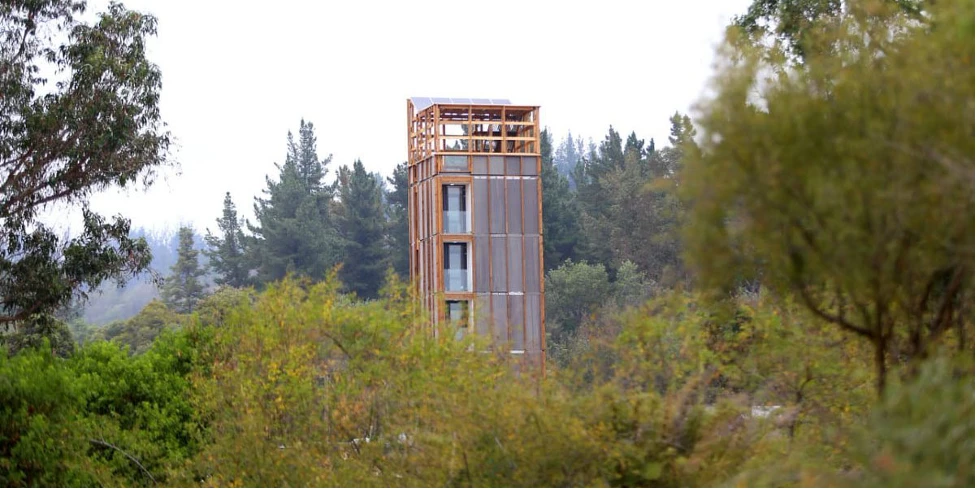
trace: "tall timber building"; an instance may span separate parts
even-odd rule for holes
[[[508,100],[414,97],[407,101],[408,116],[410,257],[411,277],[434,324],[434,334],[464,334],[468,332],[490,336],[495,345],[504,347],[531,362],[542,366],[545,356],[543,292],[540,135],[539,106],[512,105]]]

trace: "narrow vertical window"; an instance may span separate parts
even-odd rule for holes
[[[444,185],[442,189],[443,223],[445,233],[469,233],[468,224],[469,222],[467,210],[467,189],[465,185]]]
[[[460,292],[472,290],[469,283],[468,264],[468,247],[467,243],[445,243],[443,260],[444,266],[444,275],[445,291],[450,292]]]
[[[469,326],[469,305],[468,301],[446,301],[446,313],[448,321],[459,327],[455,333],[455,338],[458,340],[462,339]]]

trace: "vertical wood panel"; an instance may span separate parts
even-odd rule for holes
[[[472,163],[472,173],[475,175],[488,175],[489,171],[488,166],[488,157],[482,156],[474,156]]]
[[[490,292],[490,261],[489,238],[487,235],[475,235],[473,254],[474,270],[474,290],[476,293],[483,292]]]
[[[490,215],[490,223],[489,232],[493,234],[504,234],[506,231],[505,227],[506,223],[505,179],[497,178],[489,179],[489,187],[490,193],[489,197]]]
[[[489,233],[489,183],[487,179],[483,178],[474,178],[473,183],[472,210],[474,214],[474,234],[479,235]]]
[[[508,243],[508,264],[507,268],[508,280],[508,292],[524,292],[523,277],[523,238],[519,235],[510,235],[507,237]]]
[[[490,314],[491,312],[488,294],[476,294],[474,313],[475,315],[475,328],[476,334],[482,335],[486,335],[490,334],[491,330]]]
[[[505,172],[504,158],[500,156],[489,156],[489,174],[495,176],[503,176]]]
[[[495,346],[504,344],[509,341],[508,334],[508,317],[506,296],[502,295],[492,296],[492,301],[493,337]]]
[[[517,156],[505,156],[505,170],[507,176],[519,176],[521,173],[520,162],[520,158]]]
[[[539,234],[538,221],[537,217],[540,211],[538,204],[537,179],[522,180],[523,197],[522,202],[523,206],[524,224],[524,231],[526,235],[535,234]]]
[[[526,335],[525,341],[527,351],[531,352],[538,351],[541,347],[540,312],[540,296],[537,294],[528,294],[525,296],[526,318],[526,323],[525,327]]]
[[[524,315],[524,296],[508,296],[508,303],[509,337],[511,350],[523,350],[526,348],[525,341]]]
[[[505,236],[493,236],[490,238],[491,248],[491,292],[507,292],[507,274],[506,251],[506,240]]]
[[[512,234],[522,234],[522,220],[520,180],[506,180],[506,199],[505,203],[507,218],[507,233]]]
[[[538,244],[539,238],[536,236],[524,236],[525,252],[525,273],[526,293],[540,293],[540,277],[539,272],[540,266],[540,262],[538,254]]]

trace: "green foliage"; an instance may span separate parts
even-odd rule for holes
[[[605,139],[600,145],[598,150],[582,160],[575,169],[574,180],[576,182],[578,203],[581,213],[579,218],[582,235],[581,243],[578,247],[581,258],[609,266],[613,263],[613,249],[608,238],[613,232],[613,224],[609,219],[611,212],[611,203],[610,192],[604,189],[603,180],[611,170],[623,167],[625,158],[621,147],[622,141],[620,135],[611,127]]]
[[[711,485],[724,481],[751,452],[748,447],[764,430],[737,420],[743,410],[729,403],[710,411],[694,404],[688,392],[656,393],[645,388],[629,370],[620,370],[610,382],[575,397],[557,382],[538,379],[530,365],[522,365],[517,375],[508,356],[473,352],[486,350],[485,339],[470,337],[458,342],[452,337],[433,338],[424,322],[415,317],[415,303],[400,285],[390,283],[378,301],[349,304],[340,297],[335,281],[317,284],[288,280],[262,292],[253,306],[243,303],[229,314],[226,326],[217,330],[215,356],[202,362],[213,367],[210,375],[196,375],[194,404],[202,416],[211,420],[205,436],[210,440],[193,460],[181,482],[211,485],[480,486]],[[620,355],[632,355],[633,347],[622,341]]]
[[[95,340],[98,329],[97,327],[84,321],[83,319],[77,319],[70,322],[68,326],[69,331],[75,343],[81,346],[91,341]]]
[[[205,296],[204,287],[200,280],[205,271],[200,268],[198,261],[198,251],[193,246],[193,230],[189,227],[181,227],[179,233],[179,244],[177,261],[171,268],[171,274],[166,278],[162,290],[162,300],[176,312],[187,314],[191,313],[199,300]]]
[[[245,261],[246,251],[244,247],[246,240],[242,230],[242,222],[239,217],[229,191],[224,198],[222,217],[217,219],[219,235],[213,235],[208,228],[206,238],[205,238],[208,248],[204,253],[209,259],[209,266],[217,275],[215,282],[219,285],[226,285],[232,287],[243,287],[249,283],[249,270]]]
[[[778,41],[730,39],[715,92],[697,123],[676,112],[667,148],[611,130],[588,155],[570,135],[554,156],[548,132],[541,133],[545,260],[546,274],[547,376],[539,375],[541,365],[492,347],[487,337],[434,334],[411,288],[383,268],[407,274],[407,167],[399,164],[384,194],[383,181],[358,162],[339,170],[336,185],[324,184],[330,158],[319,160],[313,126],[302,120],[297,141],[289,134],[287,159],[255,207],[257,222],[246,236],[228,194],[208,254],[223,286],[205,298],[191,232],[183,229],[167,296],[179,312],[155,300],[134,317],[97,330],[51,309],[75,283],[72,266],[108,279],[119,258],[104,244],[129,228],[85,213],[94,232],[53,267],[44,257],[59,251],[23,219],[34,211],[3,214],[24,226],[3,235],[43,250],[7,265],[0,286],[25,293],[6,305],[9,355],[0,355],[0,485],[65,486],[643,486],[974,485],[973,257],[973,80],[966,68],[973,69],[973,2],[934,3],[914,18],[890,10],[886,2],[757,1],[740,23],[749,30],[769,28]],[[153,142],[158,73],[142,59],[142,40],[154,22],[113,5],[99,26],[123,38],[103,40],[73,21],[74,41],[120,46],[138,73],[128,73],[96,48],[84,54],[110,86],[124,75],[142,84],[149,108],[142,127],[105,121],[112,130],[79,133],[100,148],[145,150],[143,164],[165,151],[166,139]],[[0,14],[13,36],[28,32],[27,59],[41,59],[44,49],[19,13],[39,6],[14,4]],[[8,59],[0,68],[0,81],[13,106],[23,99]],[[134,270],[144,265],[143,241],[117,242]],[[120,184],[142,173],[112,154]],[[62,16],[79,7],[50,0],[41,16]],[[697,292],[680,257],[685,246],[703,289]],[[872,381],[888,368],[892,384],[880,398]],[[22,118],[0,122],[0,136],[14,133]],[[72,169],[74,153],[50,160]],[[121,103],[84,99],[81,106]],[[27,304],[42,304],[37,314],[24,313]],[[77,55],[70,45],[53,59]],[[35,71],[17,74],[36,85]],[[241,288],[251,279],[264,290]],[[38,270],[25,285],[27,266]],[[74,349],[69,332],[85,343]],[[676,231],[689,222],[686,239]]]
[[[64,321],[49,314],[36,314],[19,323],[14,323],[8,332],[0,334],[0,344],[5,345],[8,354],[15,354],[24,349],[50,347],[53,355],[64,358],[71,355],[75,349],[75,342],[69,327]]]
[[[65,361],[55,361],[46,348],[0,360],[0,461],[14,477],[7,484],[170,485],[245,486],[662,486],[878,484],[965,484],[972,479],[973,421],[973,392],[973,366],[950,368],[948,363],[924,364],[917,379],[892,389],[877,410],[866,347],[794,305],[760,295],[737,297],[735,310],[717,309],[699,295],[664,292],[644,306],[615,314],[614,327],[586,336],[566,369],[551,366],[545,379],[535,374],[538,368],[504,352],[493,352],[484,337],[434,337],[407,288],[392,276],[377,301],[355,302],[342,295],[334,276],[322,283],[288,279],[254,296],[251,291],[227,288],[203,301],[194,321],[180,330],[164,332],[147,352],[130,358],[119,346],[96,341]],[[609,289],[634,290],[643,280],[633,264],[625,263]],[[593,276],[600,266],[567,264],[560,271]],[[586,322],[580,332],[590,333],[596,323]]]
[[[671,119],[672,124],[671,147],[656,148],[653,140],[646,144],[633,133],[625,140],[612,128],[599,147],[576,166],[574,179],[577,185],[576,206],[580,209],[579,222],[580,234],[577,246],[578,255],[590,261],[603,264],[614,274],[622,262],[631,261],[655,283],[668,287],[687,284],[689,280],[681,259],[680,226],[684,219],[684,208],[678,197],[679,180],[678,175],[687,147],[695,150],[694,131],[690,118],[676,113]]]
[[[613,298],[616,305],[621,308],[637,306],[643,303],[651,296],[652,292],[651,284],[643,272],[638,269],[637,265],[630,261],[626,261],[618,268],[616,280],[613,285]]]
[[[166,162],[171,136],[163,130],[158,107],[160,70],[145,58],[145,38],[155,34],[156,19],[113,4],[90,25],[74,18],[85,11],[85,2],[55,0],[39,2],[13,1],[0,10],[0,49],[6,54],[0,62],[0,122],[0,177],[5,183],[0,190],[0,322],[9,323],[52,312],[108,280],[128,277],[146,268],[150,258],[145,242],[128,238],[130,222],[119,216],[108,222],[87,208],[88,198],[94,192],[117,185],[122,187],[142,177],[148,184],[155,169]],[[40,212],[55,203],[82,204],[83,229],[75,238],[63,239],[37,219]],[[56,72],[60,80],[56,85],[45,78]]]
[[[289,272],[318,279],[325,277],[328,271],[341,260],[342,242],[336,232],[334,220],[330,213],[330,203],[335,195],[335,187],[322,182],[332,156],[319,160],[314,129],[311,123],[301,120],[299,132],[299,143],[295,141],[290,131],[288,135],[288,150],[284,165],[276,165],[280,173],[278,182],[266,177],[265,198],[255,198],[254,210],[257,222],[253,225],[246,223],[252,235],[245,241],[249,252],[249,269],[257,269],[256,283],[262,285],[281,279]]]
[[[85,346],[66,361],[52,357],[49,346],[24,350],[13,356],[0,355],[0,483],[6,486],[150,486],[167,482],[168,470],[195,453],[199,422],[188,395],[188,374],[196,369],[197,352],[206,348],[208,337],[193,329],[187,332],[164,334],[145,355],[131,357],[117,345],[99,341]]]
[[[183,357],[189,355],[187,343],[182,335],[173,332],[163,335],[146,354],[130,358],[125,349],[111,343],[99,342],[84,348],[70,360],[67,366],[76,377],[84,394],[79,412],[84,413],[94,421],[88,431],[90,439],[112,444],[139,460],[142,468],[134,464],[119,450],[100,451],[96,456],[112,466],[117,474],[132,482],[150,485],[143,468],[159,480],[165,477],[166,468],[183,460],[195,451],[196,416],[187,394],[189,384],[185,376],[189,370]]]
[[[253,289],[240,289],[224,286],[219,288],[212,294],[200,301],[195,312],[201,323],[210,326],[224,326],[228,320],[228,316],[232,310],[239,308],[243,305],[252,304],[254,300],[254,293]]]
[[[407,162],[396,165],[391,177],[387,177],[387,182],[394,188],[386,194],[388,224],[387,229],[387,247],[389,251],[389,264],[398,275],[406,280],[410,275],[409,261],[410,257],[408,210],[408,173]]]
[[[687,244],[689,256],[704,284],[725,291],[746,278],[760,282],[781,294],[793,294],[816,315],[874,343],[878,387],[883,389],[889,364],[901,357],[917,361],[939,348],[947,333],[956,329],[960,338],[972,337],[974,284],[974,142],[973,15],[973,2],[936,2],[926,23],[911,22],[873,2],[863,4],[832,22],[821,24],[808,35],[826,49],[809,52],[802,67],[769,63],[785,59],[772,48],[754,48],[733,42],[726,52],[726,65],[716,78],[717,96],[702,107],[703,148],[700,156],[690,159],[682,181],[692,208]]]
[[[382,190],[379,182],[374,176],[368,173],[360,160],[356,160],[352,168],[344,166],[338,170],[339,201],[336,212],[337,228],[344,243],[342,263],[339,276],[346,288],[361,298],[375,298],[381,286],[387,265],[384,238],[385,223],[382,202]]]
[[[572,133],[568,131],[567,137],[561,142],[557,146],[553,153],[553,163],[558,173],[564,177],[571,178],[577,165],[585,155],[583,140],[580,137],[574,138]],[[575,187],[574,183],[571,179],[570,184],[571,189]]]
[[[131,354],[139,354],[148,350],[152,345],[154,340],[166,330],[175,328],[182,322],[181,317],[170,309],[161,301],[153,300],[135,316],[125,321],[117,321],[103,327],[97,333],[97,338],[127,346]]]
[[[161,273],[167,271],[176,263],[179,239],[178,234],[167,231],[151,232],[141,227],[130,232],[131,239],[145,239],[152,257],[148,271],[130,279],[123,284],[113,283],[106,283],[90,294],[83,304],[83,317],[85,321],[96,326],[101,326],[114,321],[129,319],[136,314],[152,300],[160,297],[159,291],[165,278]]]
[[[549,132],[544,130],[540,136],[542,167],[541,175],[542,185],[542,213],[544,257],[544,271],[553,269],[566,260],[576,258],[575,250],[580,233],[577,215],[576,203],[571,192],[567,177],[560,173],[553,159],[552,144]]]
[[[550,326],[549,331],[556,337],[573,334],[585,318],[595,312],[611,295],[613,289],[603,265],[593,265],[583,262],[576,263],[568,261],[559,267],[547,273],[545,280],[547,320]]]
[[[819,46],[810,39],[815,37],[819,24],[841,15],[845,12],[861,6],[859,2],[852,2],[843,0],[753,0],[746,13],[734,18],[733,25],[761,42],[771,38],[784,50],[799,60],[803,60],[813,49],[815,55]],[[904,13],[918,18],[924,9],[925,0],[881,0],[876,3],[886,3]]]
[[[865,434],[852,457],[859,462],[856,483],[869,487],[890,486],[970,487],[975,483],[974,461],[975,445],[973,356],[958,363],[957,367],[947,358],[932,360],[920,366],[919,375],[911,381],[893,386],[873,413]]]
[[[98,479],[85,471],[84,455],[89,445],[83,434],[84,424],[79,415],[82,391],[73,375],[51,354],[47,347],[36,350],[28,350],[15,356],[0,355],[0,448],[0,483],[7,487],[32,486],[68,486],[95,485]]]

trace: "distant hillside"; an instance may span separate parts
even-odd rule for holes
[[[154,278],[162,279],[169,273],[170,267],[176,262],[177,234],[174,230],[150,231],[144,228],[139,228],[130,233],[134,236],[145,238],[152,251],[153,258],[150,271],[130,280],[122,287],[117,287],[114,282],[108,282],[91,295],[89,301],[84,305],[83,320],[93,325],[103,325],[118,320],[125,320],[135,315],[152,300],[159,297],[160,293]],[[203,249],[205,244],[202,236],[195,233],[194,238],[195,249]],[[200,258],[201,266],[206,266],[207,260],[201,253]]]

